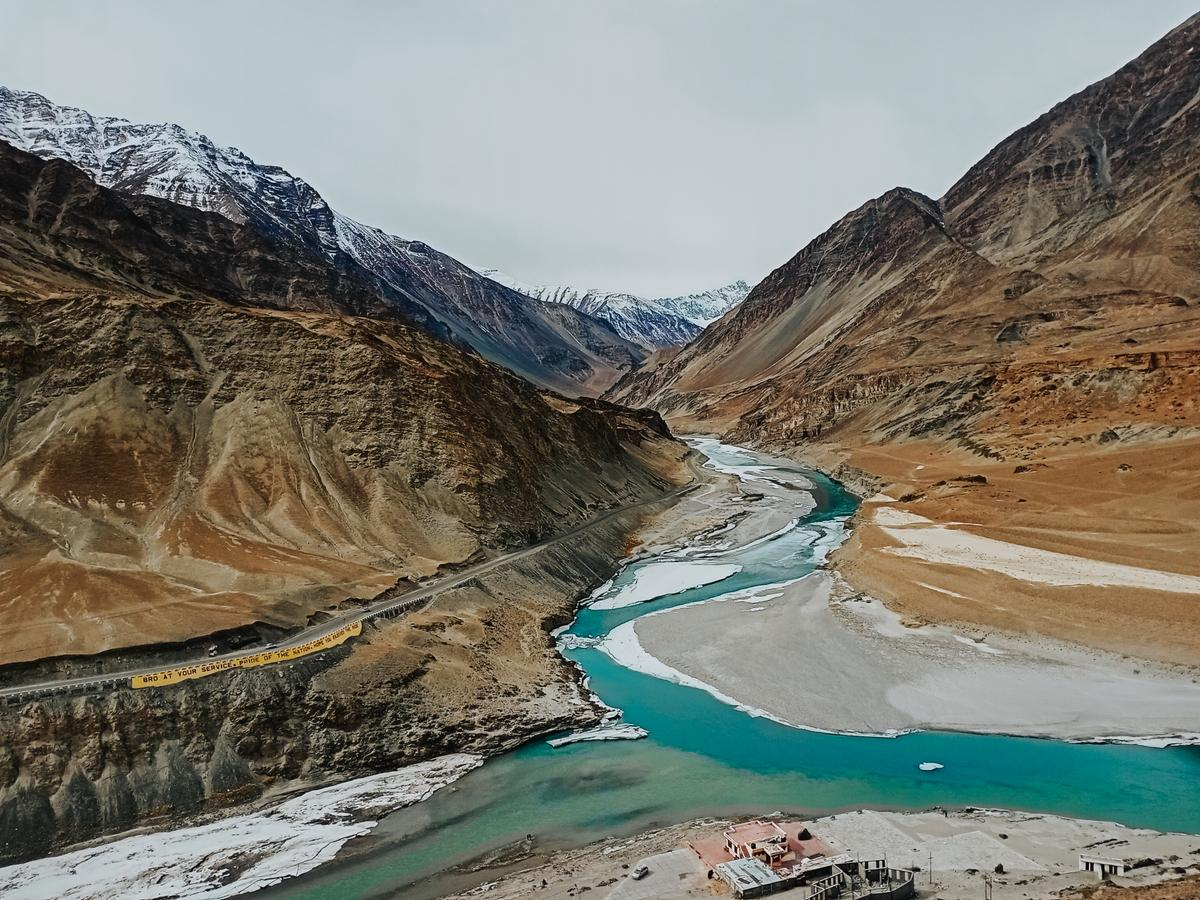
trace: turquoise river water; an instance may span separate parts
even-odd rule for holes
[[[1200,832],[1200,746],[1165,749],[928,731],[891,738],[836,735],[799,730],[742,712],[700,691],[624,669],[595,648],[565,651],[588,673],[592,689],[607,703],[624,710],[624,721],[647,729],[645,740],[574,744],[553,750],[541,740],[490,762],[426,801],[385,818],[365,849],[266,893],[320,900],[393,896],[422,898],[484,880],[481,874],[421,881],[456,864],[494,851],[533,833],[542,849],[571,846],[706,814],[784,810],[812,814],[862,807],[920,809],[935,806],[996,806],[1107,820],[1164,830]],[[821,474],[798,469],[813,483],[817,506],[794,531],[721,560],[741,564],[742,571],[724,581],[631,607],[600,611],[584,607],[569,632],[582,636],[601,636],[625,621],[661,609],[800,576],[814,569],[814,526],[852,513],[856,499]],[[745,466],[752,456],[705,447],[711,458],[726,466]],[[946,768],[930,773],[919,771],[918,762],[934,759]],[[624,570],[615,581],[620,587],[642,562]]]

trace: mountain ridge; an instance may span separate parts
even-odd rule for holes
[[[421,242],[392,236],[334,211],[310,184],[275,165],[259,165],[238,149],[219,146],[205,136],[171,123],[144,125],[55,104],[37,93],[16,91],[0,86],[0,138],[34,155],[59,157],[78,166],[102,185],[123,193],[160,197],[249,225],[269,237],[292,241],[325,258],[336,268],[368,274],[380,288],[384,302],[376,314],[395,312],[444,337],[451,336],[532,381],[570,395],[599,393],[644,356],[644,351],[598,320],[553,310],[485,277]]]
[[[0,649],[4,663],[196,637],[197,630],[296,625],[315,612],[427,574],[488,548],[519,546],[625,498],[644,495],[671,477],[672,442],[656,416],[547,394],[502,367],[399,319],[368,316],[380,299],[371,287],[300,245],[171,201],[108,190],[65,161],[34,156],[0,141],[0,363],[4,368],[0,446],[0,591],[13,625]]]
[[[606,396],[659,410],[677,430],[711,433],[813,463],[851,482],[868,498],[854,539],[839,558],[839,569],[856,585],[915,621],[945,621],[968,627],[1026,629],[1140,656],[1187,664],[1200,661],[1200,644],[1180,639],[1182,629],[1200,633],[1200,619],[1183,598],[1140,591],[1135,618],[1121,593],[1093,586],[1085,599],[1071,590],[914,559],[899,559],[889,503],[942,529],[964,527],[1032,554],[1037,548],[1108,560],[1194,574],[1200,509],[1190,488],[1200,476],[1200,291],[1200,59],[1200,19],[1189,20],[1110,76],[1074,94],[998,143],[937,201],[906,188],[895,188],[851,211],[760,282],[739,307],[678,352],[653,358],[623,378]]]
[[[746,282],[739,280],[715,289],[675,297],[649,298],[631,293],[574,287],[567,285],[534,285],[526,284],[496,269],[484,269],[483,273],[532,298],[548,303],[570,306],[584,313],[608,322],[619,334],[650,352],[683,346],[691,341],[708,325],[739,304],[751,289]]]

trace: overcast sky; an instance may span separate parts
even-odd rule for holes
[[[498,267],[525,281],[576,284],[664,296],[765,275],[848,210],[900,183],[937,197],[994,144],[1066,96],[1115,70],[1195,10],[1184,1],[1022,0],[1003,2],[808,2],[804,0],[433,0],[422,2],[76,2],[0,0],[0,82],[98,113],[145,121],[175,121],[309,180],[337,210],[394,233],[425,241],[474,265]]]

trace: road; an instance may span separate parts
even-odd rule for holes
[[[342,612],[321,623],[309,626],[274,644],[273,649],[287,649],[322,637],[346,625],[384,617],[391,618],[424,603],[438,593],[453,588],[496,568],[533,555],[595,527],[618,515],[680,497],[700,487],[700,480],[695,478],[689,484],[655,497],[609,510],[543,542],[489,559],[452,574],[432,580],[401,595]],[[30,700],[48,694],[101,692],[129,686],[132,677],[185,666],[251,657],[266,649],[259,646],[211,657],[207,655],[116,672],[59,679],[0,689],[0,702],[8,704]]]

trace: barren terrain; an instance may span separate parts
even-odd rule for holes
[[[854,586],[881,597],[913,621],[945,621],[1062,638],[1167,662],[1200,665],[1200,595],[1191,579],[1199,574],[1200,448],[1200,164],[1197,159],[1200,17],[1192,17],[1111,76],[1073,95],[997,145],[938,200],[898,187],[848,213],[760,283],[741,305],[676,354],[662,354],[615,386],[610,396],[660,410],[677,431],[704,433],[808,462],[839,476],[868,498],[882,491],[904,513],[924,516],[932,527],[887,530],[870,502],[837,565]],[[1013,545],[961,552],[947,546],[970,535]],[[1056,565],[1095,576],[1068,584],[1046,572]],[[1116,565],[1145,570],[1143,583],[1112,577]],[[995,563],[1022,556],[1019,567]]]

